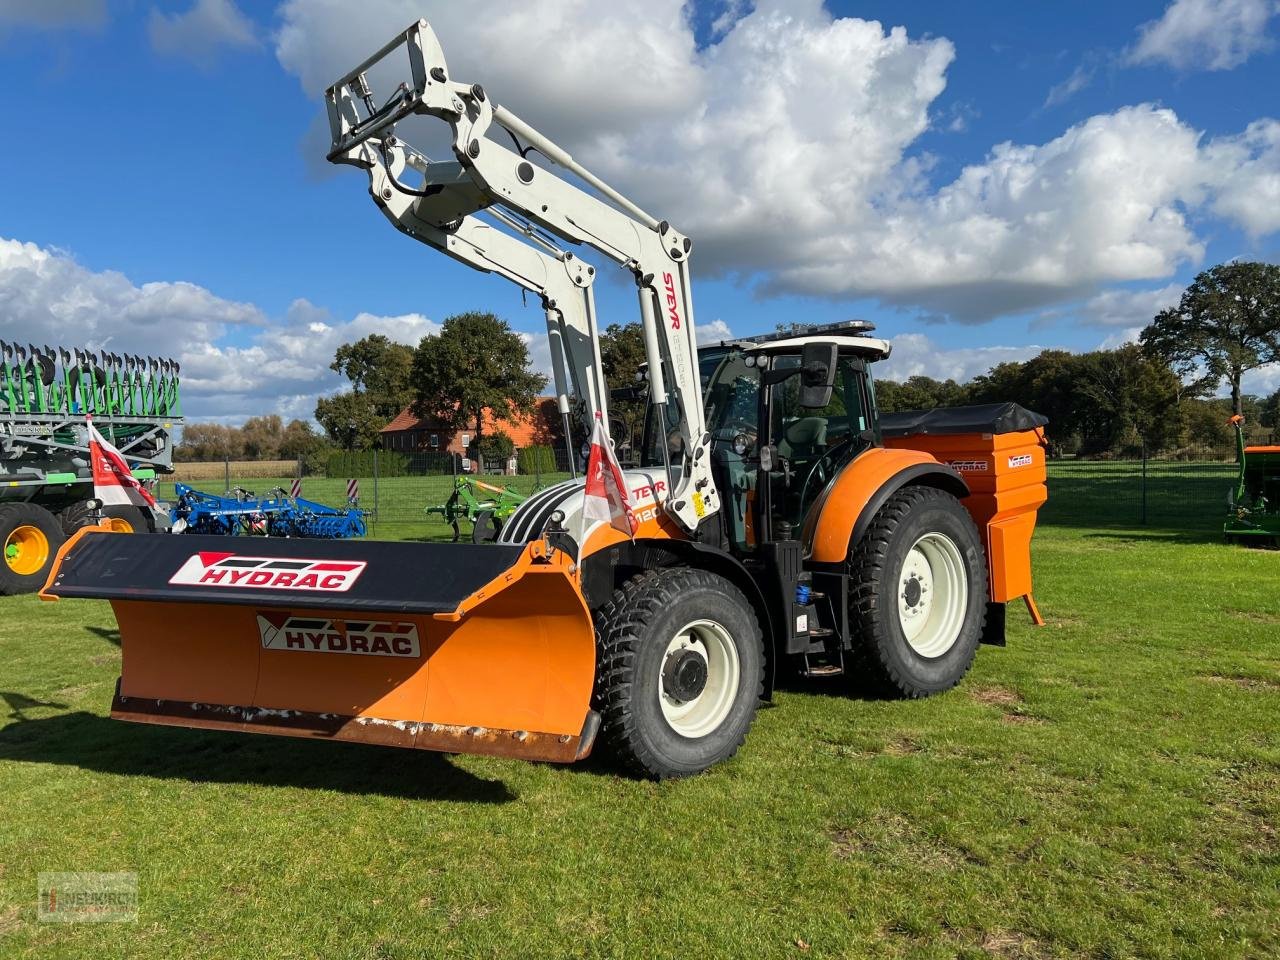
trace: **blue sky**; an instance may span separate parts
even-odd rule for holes
[[[10,93],[10,138],[0,170],[0,337],[182,355],[193,417],[236,420],[260,411],[308,416],[315,394],[337,386],[325,366],[336,343],[377,329],[413,341],[456,310],[493,309],[540,344],[541,310],[505,283],[467,271],[394,232],[375,209],[357,170],[325,166],[318,89],[419,14],[436,24],[456,78],[482,81],[493,96],[557,135],[631,195],[693,236],[697,318],[711,330],[745,334],[791,320],[871,319],[899,345],[888,372],[967,376],[1045,345],[1084,349],[1121,342],[1202,267],[1232,257],[1280,261],[1280,124],[1275,124],[1280,22],[1274,0],[1195,0],[1057,4],[783,0],[695,5],[554,0],[511,5],[370,0],[366,3],[82,0],[36,4],[0,0],[0,75]],[[634,288],[623,278],[596,285],[604,321],[629,321],[635,314]],[[1253,389],[1280,388],[1280,372],[1263,371]]]

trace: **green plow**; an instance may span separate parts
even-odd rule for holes
[[[425,508],[424,513],[428,515],[440,515],[452,526],[454,543],[461,537],[460,522],[465,519],[472,524],[472,542],[481,543],[495,540],[506,521],[526,497],[506,487],[499,487],[468,476],[457,476],[454,491],[445,503]]]

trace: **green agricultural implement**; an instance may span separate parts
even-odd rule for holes
[[[172,470],[171,431],[180,424],[179,365],[173,360],[105,352],[19,344],[0,340],[0,549],[0,594],[26,593],[41,587],[62,540],[95,516],[86,415],[92,415],[96,427],[125,457],[135,477],[145,482]],[[101,513],[120,532],[152,530],[158,521],[135,506],[107,506]]]
[[[1243,429],[1243,418],[1237,415],[1230,420],[1236,430],[1239,468],[1238,480],[1229,498],[1229,513],[1223,529],[1228,542],[1245,542],[1268,545],[1280,545],[1280,446],[1246,446]]]
[[[491,542],[497,538],[502,526],[520,504],[525,500],[524,496],[506,487],[495,486],[469,476],[457,476],[454,491],[445,503],[425,508],[424,512],[428,515],[439,514],[452,526],[454,542],[460,539],[460,521],[464,519],[472,524],[472,540],[477,543]]]

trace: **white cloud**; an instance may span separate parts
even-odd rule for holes
[[[1183,289],[1182,285],[1174,283],[1157,289],[1134,290],[1118,289],[1106,290],[1090,298],[1078,311],[1080,321],[1090,326],[1132,328],[1140,329],[1151,321],[1159,311],[1179,304]]]
[[[1092,83],[1096,70],[1092,64],[1082,63],[1077,65],[1069,77],[1050,89],[1043,106],[1049,108],[1064,102]]]
[[[1242,378],[1241,388],[1244,393],[1266,397],[1280,390],[1280,363],[1267,365],[1245,373]]]
[[[211,65],[223,48],[253,48],[259,45],[253,24],[238,8],[232,0],[197,0],[185,13],[165,14],[153,8],[148,21],[148,32],[153,49],[160,54],[185,58],[204,66]]]
[[[1211,174],[1215,188],[1212,206],[1216,213],[1237,223],[1254,237],[1280,230],[1280,122],[1267,119],[1253,122],[1238,136],[1217,138],[1205,148],[1205,162],[1215,174]]]
[[[1139,342],[1139,336],[1142,329],[1141,325],[1119,329],[1105,337],[1095,349],[1102,350],[1112,350],[1128,344],[1135,344]]]
[[[763,293],[792,292],[838,298],[869,297],[970,322],[1077,300],[1113,282],[1166,278],[1204,253],[1190,217],[1204,209],[1259,234],[1280,228],[1280,204],[1249,204],[1257,190],[1279,190],[1280,158],[1273,121],[1258,121],[1241,134],[1207,141],[1168,109],[1143,104],[1092,117],[1044,144],[1001,143],[948,184],[930,185],[931,160],[910,152],[931,123],[931,108],[944,87],[955,49],[946,38],[911,39],[904,29],[828,13],[820,0],[762,0],[747,13],[739,6],[715,43],[698,51],[680,0],[655,0],[643,10],[602,0],[535,0],[518,6],[484,0],[464,5],[428,0],[368,0],[357,8],[339,0],[286,0],[276,54],[312,96],[424,12],[441,38],[454,78],[483,82],[490,95],[556,137],[590,168],[693,237],[696,271],[764,279]]]
[[[716,319],[709,321],[697,321],[695,334],[699,344],[714,344],[733,338],[733,334],[727,323],[721,319]]]
[[[106,21],[106,0],[0,0],[0,25],[9,24],[45,29],[62,28],[97,28]]]
[[[283,319],[271,319],[255,305],[227,300],[186,281],[135,284],[117,271],[90,271],[62,252],[0,237],[0,339],[168,357],[180,360],[185,410],[203,419],[239,420],[273,411],[283,416],[311,418],[317,396],[340,389],[345,381],[328,368],[338,345],[376,332],[415,347],[421,337],[438,333],[439,325],[422,315],[378,316],[363,312],[344,322],[302,299],[293,302]]]
[[[999,363],[1025,360],[1038,354],[1045,348],[1036,345],[943,348],[925,334],[909,333],[892,337],[892,351],[889,359],[875,363],[874,374],[879,379],[903,381],[913,376],[927,376],[940,380],[952,379],[962,383],[984,373]]]
[[[1180,70],[1229,70],[1245,62],[1253,54],[1270,48],[1271,41],[1267,34],[1268,23],[1280,7],[1272,0],[1174,0],[1159,19],[1146,23],[1139,28],[1139,38],[1128,54],[1129,62],[1135,64],[1164,64]]]

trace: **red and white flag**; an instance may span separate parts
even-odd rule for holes
[[[591,443],[585,479],[583,514],[583,534],[585,538],[587,524],[591,519],[606,522],[633,539],[638,524],[629,500],[628,485],[619,464],[599,413],[597,413]]]
[[[133,505],[144,509],[157,507],[155,499],[132,474],[130,469],[122,454],[100,434],[92,422],[91,417],[85,416],[89,434],[89,446],[94,485],[94,496],[106,506],[119,505]]]

